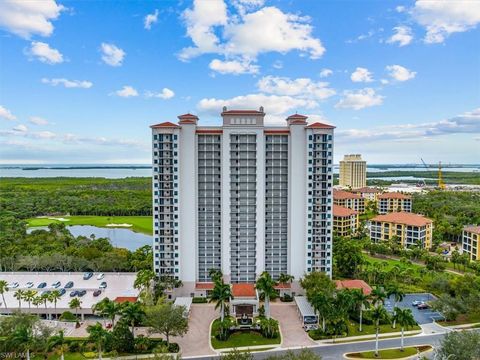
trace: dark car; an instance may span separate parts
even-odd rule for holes
[[[424,310],[429,309],[429,305],[428,305],[424,303],[420,304],[417,307],[418,310]]]
[[[68,281],[64,287],[65,289],[72,288],[74,285],[75,284],[71,281],[69,281],[69,283]]]
[[[99,289],[106,289],[107,287],[107,281],[106,283],[105,281],[101,283],[99,287]]]
[[[77,292],[77,296],[81,297],[85,295],[86,294],[86,290],[80,290]]]
[[[102,292],[102,291],[98,289],[94,291],[93,294],[94,297],[98,297]]]
[[[45,288],[47,285],[47,283],[45,282],[43,282],[39,284],[37,288]]]
[[[76,290],[70,292],[70,297],[74,297],[78,295],[78,291]]]
[[[66,290],[64,289],[59,289],[61,290],[57,290],[59,294],[59,296],[63,296],[66,292]]]
[[[84,272],[83,279],[86,280],[90,279],[93,275],[93,273],[91,272],[86,272],[85,274]]]

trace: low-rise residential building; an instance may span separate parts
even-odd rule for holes
[[[365,213],[365,199],[359,195],[348,191],[338,190],[333,190],[333,196],[334,204],[340,206],[345,207],[351,209],[360,213]]]
[[[480,260],[480,248],[479,244],[480,240],[480,226],[474,226],[473,225],[464,227],[463,231],[462,242],[462,252],[468,254],[472,261]]]
[[[352,193],[360,195],[363,198],[368,202],[377,202],[377,200],[378,196],[382,194],[383,192],[381,189],[373,187],[361,187],[363,188],[354,189],[353,188]]]
[[[395,212],[412,212],[412,200],[411,196],[407,195],[397,192],[387,192],[377,196],[377,208],[379,214],[385,214]]]
[[[421,215],[407,212],[393,212],[385,215],[379,215],[370,220],[370,237],[372,241],[377,243],[383,241],[388,241],[396,238],[405,249],[418,244],[427,249],[431,247],[432,243],[432,238],[433,222],[432,220]]]
[[[363,280],[355,279],[351,279],[353,280],[337,280],[335,281],[337,290],[347,289],[350,290],[362,290],[363,294],[367,296],[371,294],[372,290],[372,289],[368,283],[367,283]]]
[[[357,211],[344,207],[337,205],[333,205],[333,230],[334,234],[344,237],[353,235],[357,232],[359,225],[359,216]]]

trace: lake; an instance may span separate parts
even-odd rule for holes
[[[104,228],[87,225],[73,225],[66,228],[76,237],[81,236],[91,237],[90,235],[94,234],[96,238],[109,238],[113,246],[117,247],[126,248],[133,251],[145,245],[152,245],[152,236],[140,233],[138,233],[126,228]],[[26,231],[29,233],[35,230],[42,229],[49,229],[46,227],[31,227]]]

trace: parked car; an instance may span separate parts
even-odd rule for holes
[[[66,283],[64,287],[65,289],[72,288],[74,285],[75,284],[71,281],[70,281]]]
[[[107,281],[106,283],[105,281],[101,283],[99,287],[99,289],[103,289],[107,288]]]
[[[105,276],[104,273],[100,273],[99,275],[98,273],[97,280],[102,280],[104,277]]]
[[[425,303],[421,303],[423,304],[419,304],[417,307],[418,310],[422,310],[429,309],[429,305]]]
[[[49,290],[46,290],[41,293],[42,297],[43,295],[47,295],[51,293],[50,292]]]
[[[412,306],[416,306],[415,307],[423,303],[421,302],[423,301],[416,300],[412,302]]]
[[[27,288],[32,288],[34,284],[32,283],[34,282],[27,282],[26,285]]]
[[[86,294],[86,290],[78,290],[77,295],[77,296],[81,297],[85,295]]]
[[[45,288],[47,285],[47,283],[45,282],[41,282],[38,286],[37,288],[42,289],[40,288]]]
[[[83,276],[83,279],[86,280],[90,279],[93,275],[93,273],[91,272],[85,272]]]
[[[99,289],[98,289],[94,291],[93,294],[94,297],[97,297],[103,292]]]
[[[8,287],[8,288],[13,289],[19,287],[19,283],[17,282],[13,282],[9,284]]]
[[[70,292],[70,297],[74,297],[78,295],[78,291],[76,290],[74,290]]]
[[[59,288],[61,286],[61,282],[59,281],[58,281],[52,284],[53,289],[54,288]]]
[[[66,292],[66,290],[64,289],[60,289],[59,291],[58,289],[59,295],[59,296],[63,296]]]

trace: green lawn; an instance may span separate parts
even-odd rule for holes
[[[443,326],[450,326],[474,323],[480,322],[480,314],[462,314],[458,316],[456,320],[452,321],[438,321],[438,325],[439,324]]]
[[[375,325],[368,325],[362,324],[362,332],[359,331],[359,324],[355,322],[350,321],[348,325],[349,335],[347,336],[358,336],[376,334]],[[397,327],[393,329],[391,324],[380,325],[380,334],[395,332],[400,332],[401,328],[397,325]],[[408,331],[415,330],[421,330],[420,326],[417,325],[408,329]],[[404,330],[407,331],[407,329]]]
[[[43,218],[31,218],[27,220],[30,227],[31,226],[46,226],[54,222],[58,223],[62,222],[68,225],[90,225],[100,227],[106,227],[107,224],[132,224],[133,226],[127,228],[134,231],[150,235],[153,233],[152,229],[153,225],[151,216],[64,216],[61,218],[69,219],[69,221],[61,221],[53,219]]]
[[[83,354],[77,352],[73,353],[68,352],[64,354],[64,359],[67,360],[86,360],[87,358],[82,355]],[[48,357],[49,360],[58,360],[61,358],[60,355],[54,354],[50,354]],[[36,355],[31,357],[32,360],[42,360],[45,358],[44,357],[40,355]]]
[[[387,349],[379,351],[379,357],[375,356],[375,351],[369,351],[357,353],[350,353],[346,354],[347,358],[352,358],[375,359],[398,359],[403,358],[409,356],[415,355],[419,352],[424,352],[430,350],[432,346],[421,346],[417,347],[405,347],[403,352],[399,348],[393,349]]]
[[[281,335],[276,338],[272,339],[265,338],[261,333],[254,331],[241,331],[235,332],[225,341],[221,341],[217,339],[214,335],[218,330],[219,321],[218,319],[213,322],[212,326],[211,337],[211,344],[214,349],[235,348],[250,346],[281,344]]]

